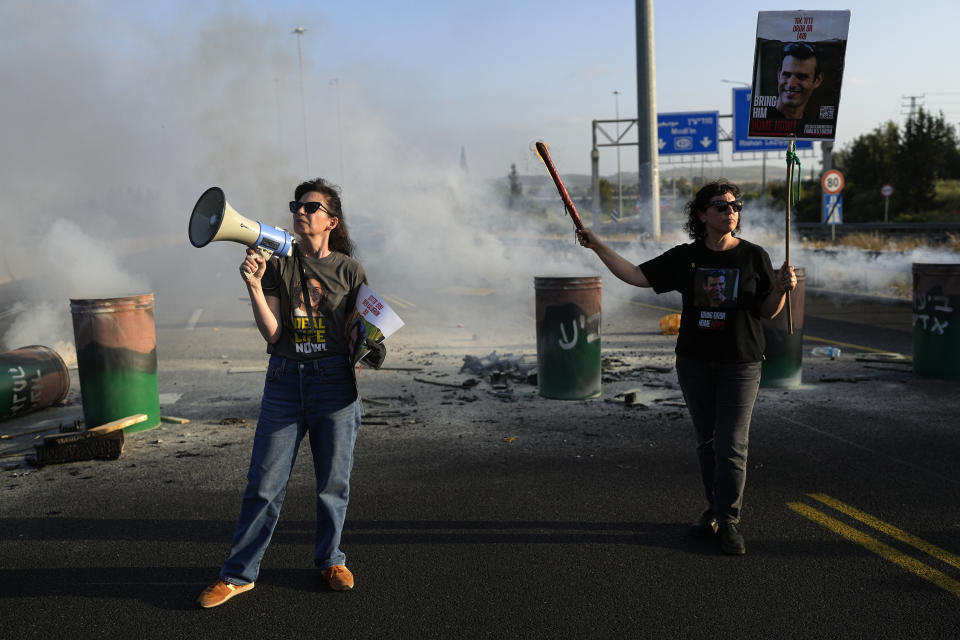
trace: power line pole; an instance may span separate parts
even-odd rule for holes
[[[910,100],[909,108],[908,119],[912,120],[916,114],[917,106],[917,100],[920,99],[921,100],[926,96],[922,94],[920,95],[902,96],[902,100]],[[907,106],[902,104],[901,107],[905,107]]]
[[[618,215],[618,219],[622,219],[623,215],[622,210],[622,190],[620,140],[619,111],[619,97],[621,92],[618,90],[614,90],[615,102],[616,132],[617,154],[617,182],[618,188],[617,195],[618,203],[617,207]]]

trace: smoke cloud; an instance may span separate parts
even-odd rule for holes
[[[0,109],[6,153],[0,156],[0,224],[0,296],[7,305],[2,348],[73,342],[69,298],[113,297],[155,292],[158,322],[185,323],[198,307],[222,309],[252,323],[238,271],[244,248],[232,243],[216,243],[198,251],[187,242],[187,220],[197,198],[210,185],[222,186],[231,204],[244,216],[281,227],[291,226],[286,206],[297,182],[320,175],[342,185],[345,217],[374,290],[414,301],[444,323],[462,323],[449,289],[496,289],[489,318],[470,320],[493,331],[504,315],[532,317],[534,275],[603,275],[603,313],[619,313],[628,298],[643,293],[615,281],[593,254],[574,244],[572,228],[557,197],[549,231],[559,238],[545,243],[530,239],[545,234],[543,220],[506,208],[504,196],[495,187],[460,170],[460,143],[448,145],[421,128],[428,117],[410,118],[411,111],[422,107],[413,99],[396,109],[386,104],[369,69],[326,68],[312,58],[304,57],[305,100],[301,104],[297,56],[288,20],[262,18],[228,9],[184,15],[180,21],[132,22],[126,11],[93,10],[89,4],[62,2],[40,11],[28,2],[0,5],[0,80],[5,94]],[[776,265],[783,232],[771,221],[769,239],[762,233],[761,216],[746,211],[744,236],[767,247]],[[638,263],[687,238],[679,234],[658,244],[635,242],[620,252]],[[526,172],[545,171],[531,151],[528,157],[504,157],[504,176],[513,161]],[[796,252],[792,261],[799,266],[821,265],[821,279],[831,280],[823,256]],[[517,129],[516,156],[523,156],[531,142],[552,132]],[[895,257],[897,279],[909,272],[909,257]],[[836,256],[841,272],[849,274],[853,256]],[[482,139],[482,130],[463,133],[466,141]],[[305,150],[302,104],[307,108]]]

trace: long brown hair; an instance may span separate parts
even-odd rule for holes
[[[355,251],[355,246],[350,237],[343,215],[339,187],[319,177],[313,180],[306,181],[297,186],[295,190],[294,199],[298,201],[307,192],[319,192],[326,197],[328,208],[332,217],[338,218],[338,224],[331,232],[329,238],[329,247],[331,251],[336,251],[352,257]]]

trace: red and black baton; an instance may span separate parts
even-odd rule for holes
[[[542,141],[536,141],[535,146],[538,154],[546,166],[555,184],[563,202],[566,210],[572,219],[577,229],[581,231],[584,227],[581,219],[550,157],[547,145]]]

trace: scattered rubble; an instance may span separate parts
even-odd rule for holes
[[[460,373],[468,372],[488,379],[491,384],[497,384],[506,381],[512,381],[530,384],[537,384],[537,360],[524,355],[516,356],[508,353],[501,356],[494,351],[487,356],[479,357],[468,355],[464,357]]]

